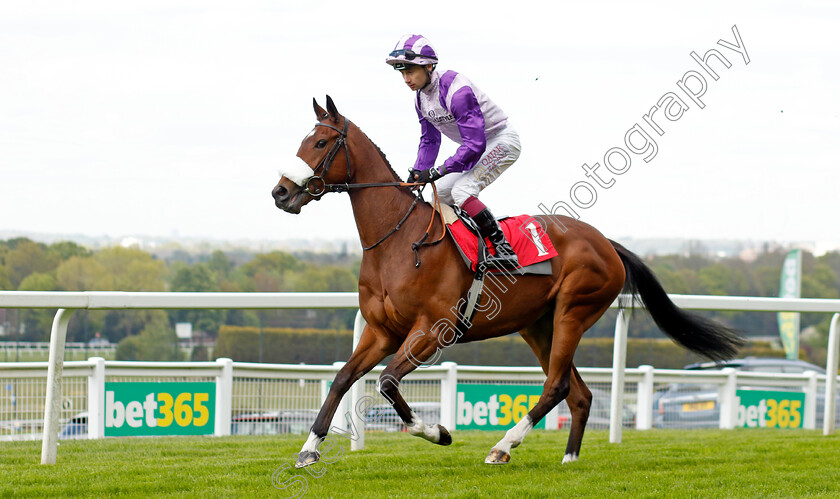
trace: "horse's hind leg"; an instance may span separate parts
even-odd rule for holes
[[[576,461],[579,454],[583,435],[588,418],[592,398],[592,394],[583,381],[572,362],[569,392],[566,400],[569,407],[572,419],[569,437],[563,463]],[[523,337],[532,349],[537,357],[544,371],[548,376],[552,341],[551,331],[546,329],[551,328],[551,315],[547,314],[531,327],[520,332]]]
[[[562,462],[565,463],[576,461],[579,455],[583,436],[588,417],[592,399],[592,394],[583,381],[573,363],[571,369],[570,386],[570,390],[566,400],[569,407],[572,419],[570,432],[565,454]]]
[[[579,321],[566,318],[562,313],[555,311],[554,331],[549,360],[549,367],[542,394],[538,403],[512,428],[507,431],[504,438],[493,447],[485,460],[485,464],[506,464],[510,459],[510,451],[522,443],[525,437],[544,416],[570,393],[570,378],[572,359],[578,342],[584,331]]]
[[[600,300],[592,294],[587,295],[585,301],[576,302],[572,299],[565,303],[558,303],[553,319],[554,327],[549,357],[547,377],[540,400],[515,426],[508,431],[503,439],[496,444],[484,461],[488,464],[504,464],[510,460],[510,450],[518,446],[530,431],[549,411],[570,394],[572,387],[572,366],[574,354],[580,339],[585,331],[592,326],[608,307],[617,292]],[[578,380],[582,386],[582,380],[575,378],[576,391],[570,406],[574,405],[578,411],[578,418],[573,414],[573,430],[570,434],[569,448],[575,448],[579,451],[579,444],[575,441],[581,438],[586,421],[584,414],[588,417],[588,407],[580,402],[586,399],[584,392],[578,389]],[[602,294],[611,293],[611,289],[605,287],[600,290]]]

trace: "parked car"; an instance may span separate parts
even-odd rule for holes
[[[605,391],[595,388],[590,388],[593,398],[590,408],[590,412],[587,424],[587,428],[596,429],[604,429],[609,428],[610,422],[610,408],[611,402],[609,393]],[[571,423],[571,415],[568,405],[565,400],[558,405],[558,429],[562,429]],[[622,426],[626,428],[631,428],[635,426],[636,413],[625,404],[622,411]]]
[[[386,404],[371,407],[365,412],[365,431],[380,431],[391,432],[406,431],[406,427],[402,420],[391,405]],[[419,402],[415,403],[409,403],[409,407],[421,418],[424,423],[428,425],[440,423],[440,416],[441,404],[438,402]]]
[[[60,430],[58,434],[58,439],[86,439],[88,435],[88,428],[87,426],[88,412],[81,412],[72,417]]]
[[[654,393],[653,408],[654,426],[660,428],[718,428],[720,419],[720,405],[718,399],[718,384],[690,383],[676,383]],[[709,362],[686,365],[685,370],[718,370],[729,367],[742,371],[770,373],[786,373],[793,374],[813,371],[824,375],[825,369],[805,361],[776,358],[746,358],[719,362]],[[817,394],[817,426],[823,425],[824,394]],[[747,388],[740,385],[739,389]]]
[[[289,433],[294,434],[305,434],[309,432],[318,414],[318,410],[288,410],[286,411],[276,411],[264,413],[253,413],[237,415],[232,418],[231,429],[231,435],[273,435]]]

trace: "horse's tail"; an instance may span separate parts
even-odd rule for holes
[[[631,300],[638,296],[659,328],[675,341],[690,350],[715,360],[732,358],[744,341],[734,330],[709,319],[682,310],[673,303],[651,270],[639,257],[616,242],[610,241],[624,264],[626,275],[625,285],[623,291],[631,296]]]

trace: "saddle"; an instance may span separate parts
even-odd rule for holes
[[[490,273],[513,272],[517,274],[551,275],[551,264],[549,260],[558,254],[538,220],[528,214],[514,217],[503,217],[498,220],[506,238],[517,255],[520,265],[514,270],[486,267],[485,271]],[[440,211],[449,233],[455,242],[465,263],[471,270],[476,271],[483,264],[493,244],[481,237],[477,225],[460,207],[441,204]]]

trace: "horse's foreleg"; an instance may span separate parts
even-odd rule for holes
[[[379,336],[371,326],[367,325],[362,334],[358,345],[348,361],[338,372],[331,386],[327,396],[312,427],[308,438],[300,451],[295,467],[300,468],[312,464],[318,461],[320,457],[318,446],[323,442],[341,399],[353,384],[367,373],[379,362],[394,351],[396,347],[383,340],[384,336]]]
[[[440,445],[449,445],[452,441],[451,436],[447,429],[440,424],[428,425],[412,410],[399,392],[399,384],[403,377],[418,367],[424,362],[432,357],[440,347],[435,335],[426,333],[422,335],[410,335],[385,369],[379,379],[379,389],[381,393],[392,405],[397,413],[406,425],[408,433]]]

